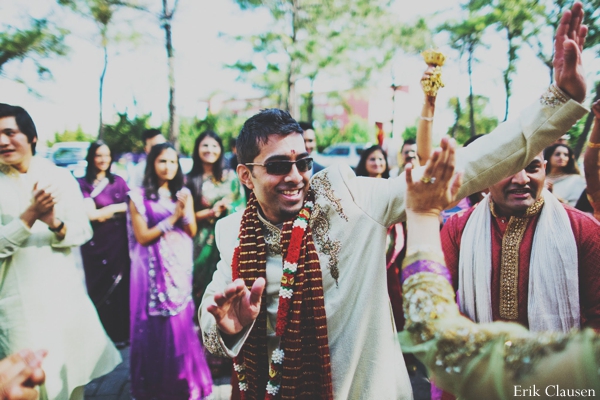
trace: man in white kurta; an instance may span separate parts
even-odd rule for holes
[[[314,176],[310,184],[315,193],[315,209],[310,221],[322,269],[334,396],[338,399],[394,399],[411,398],[411,388],[395,333],[395,328],[386,288],[385,247],[387,228],[404,219],[405,176],[390,180],[357,178],[348,166],[335,165]],[[481,139],[457,155],[458,168],[464,170],[465,178],[460,195],[464,196],[484,188],[527,162],[529,155],[535,154],[559,137],[587,112],[577,101],[569,100],[553,106],[538,102],[524,112],[519,121],[503,124],[492,134]],[[205,343],[210,351],[232,357],[237,355],[249,331],[249,326],[236,337],[223,340],[212,314],[205,311],[215,294],[222,293],[232,280],[231,264],[242,213],[237,213],[218,222],[216,230],[216,241],[221,254],[221,260],[205,295],[200,311]],[[269,353],[279,344],[274,332],[282,267],[281,252],[276,247],[277,228],[265,220],[267,250],[267,282]],[[331,273],[336,269],[340,272],[337,284]]]
[[[71,248],[83,244],[92,237],[92,230],[85,212],[81,193],[75,180],[67,170],[55,166],[48,160],[32,156],[34,143],[38,139],[35,131],[24,134],[13,116],[5,116],[6,104],[0,104],[0,358],[25,348],[46,349],[48,354],[42,365],[46,375],[46,383],[40,389],[41,399],[65,400],[71,398],[83,398],[83,386],[94,378],[110,372],[121,360],[119,353],[110,341],[100,323],[94,307],[86,293],[81,274],[77,271]],[[34,203],[33,192],[44,188],[53,193],[48,207],[53,208],[54,218],[28,219],[27,215]]]
[[[312,177],[310,185],[316,196],[310,222],[321,267],[334,399],[412,399],[411,388],[399,345],[396,340],[393,317],[386,288],[385,249],[387,228],[404,219],[405,176],[388,180],[356,177],[349,167],[335,165]],[[288,119],[289,114],[276,110],[265,110],[246,121],[238,140],[238,152],[241,164],[237,171],[242,182],[254,191],[259,204],[267,251],[266,284],[259,277],[250,289],[238,280],[232,282],[232,261],[241,219],[241,212],[220,220],[216,228],[216,242],[221,254],[221,260],[205,295],[199,311],[205,346],[213,353],[234,357],[240,352],[257,316],[262,290],[266,288],[268,352],[277,347],[279,340],[274,331],[278,308],[282,260],[278,237],[278,225],[298,212],[308,191],[308,172],[298,163],[308,156],[302,141],[301,130],[271,130],[279,121]],[[536,154],[563,134],[588,111],[580,103],[585,97],[585,80],[581,72],[580,53],[586,30],[580,28],[581,4],[566,13],[557,32],[556,48],[557,84],[573,97],[553,86],[516,121],[504,123],[491,133],[456,154],[457,170],[465,172],[459,198],[479,191],[525,167]],[[292,168],[273,168],[273,162],[286,161]],[[246,128],[256,139],[256,144],[244,138]],[[256,145],[259,150],[244,150],[242,142],[249,147]],[[412,175],[418,180],[423,170]]]

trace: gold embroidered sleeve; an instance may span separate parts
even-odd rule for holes
[[[216,325],[214,325],[207,331],[203,332],[203,343],[205,348],[212,354],[216,356],[222,357],[229,358],[229,356],[225,350],[225,346],[223,342],[220,334]]]
[[[600,336],[591,330],[566,334],[548,332],[534,333],[517,324],[500,322],[489,324],[476,324],[461,315],[455,302],[452,287],[444,277],[430,272],[421,272],[410,276],[404,283],[404,309],[406,320],[405,332],[399,333],[403,351],[414,353],[430,370],[438,386],[464,399],[508,399],[527,395],[522,392],[515,392],[535,385],[543,392],[546,388],[555,396],[585,391],[593,390],[600,397]]]

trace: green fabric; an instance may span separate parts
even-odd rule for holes
[[[218,219],[201,221],[198,224],[198,231],[194,240],[193,294],[196,309],[199,307],[206,288],[211,281],[213,275],[217,268],[217,264],[220,258],[218,250],[215,243],[215,226]],[[244,209],[246,205],[246,200],[243,189],[237,176],[233,171],[224,171],[223,182],[216,182],[208,180],[203,183],[202,197],[211,207],[217,202],[224,198],[230,201],[227,212],[223,213],[219,218],[222,218],[231,213],[239,211]]]

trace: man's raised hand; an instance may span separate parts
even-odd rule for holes
[[[553,62],[556,85],[574,100],[581,103],[585,98],[587,88],[583,69],[581,52],[582,52],[588,30],[587,26],[582,24],[584,14],[581,2],[575,2],[571,9],[564,12],[556,32],[555,43],[555,52]]]
[[[254,283],[251,289],[249,290],[242,279],[237,279],[227,286],[222,294],[220,293],[215,294],[213,302],[207,306],[207,311],[211,313],[215,317],[218,328],[224,333],[229,335],[233,335],[241,332],[243,328],[251,324],[257,317],[259,313],[261,304],[261,297],[266,285],[264,278],[258,278]]]

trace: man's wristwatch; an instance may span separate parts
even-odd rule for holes
[[[61,231],[65,225],[64,221],[61,220],[59,225],[55,228],[48,226],[48,229],[53,232],[56,233]]]

